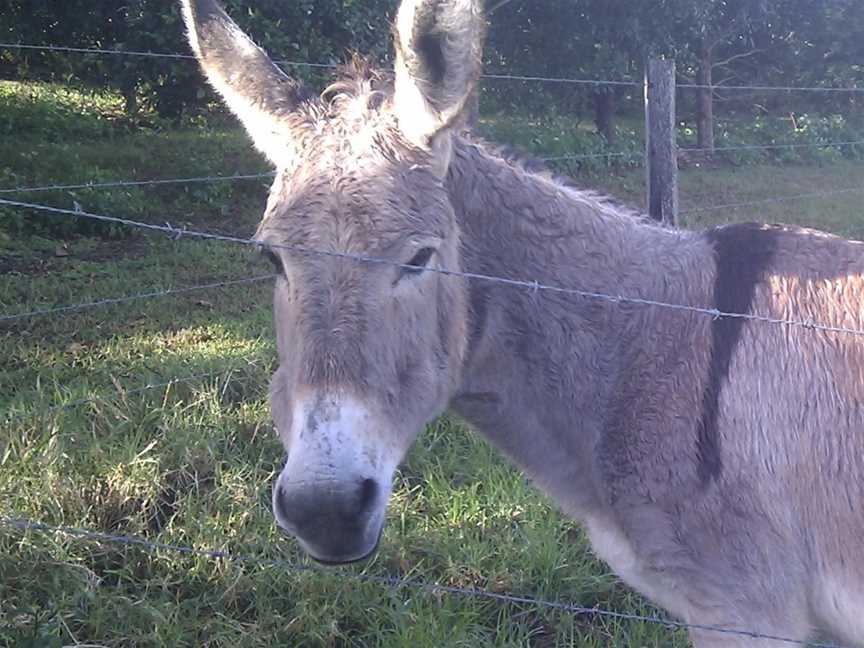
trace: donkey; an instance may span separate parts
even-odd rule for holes
[[[181,0],[191,45],[210,81],[278,170],[256,238],[279,270],[274,299],[279,366],[271,382],[272,415],[288,456],[272,492],[276,520],[320,563],[339,564],[364,559],[377,549],[395,469],[425,424],[449,408],[486,436],[566,512],[583,523],[594,549],[626,583],[688,623],[805,639],[820,635],[864,647],[864,344],[858,336],[622,301],[618,303],[565,292],[524,289],[475,277],[488,275],[745,315],[816,321],[835,327],[864,328],[864,246],[792,226],[733,225],[698,233],[662,228],[589,192],[581,191],[506,158],[463,131],[470,96],[480,76],[484,20],[480,0],[403,0],[395,21],[395,75],[385,75],[357,60],[319,97],[286,75],[236,26],[215,0]],[[690,632],[695,646],[765,646],[774,641],[701,629]]]

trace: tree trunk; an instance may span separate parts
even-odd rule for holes
[[[595,123],[597,131],[604,136],[608,144],[612,144],[615,140],[616,133],[614,120],[616,107],[615,96],[613,92],[603,91],[599,91],[595,93]]]
[[[698,85],[702,86],[697,91],[697,129],[698,147],[709,153],[713,153],[715,148],[714,135],[713,96],[713,49],[704,45],[700,47],[699,56]]]
[[[124,109],[127,116],[134,117],[138,114],[138,108],[137,87],[135,83],[126,83],[122,89],[122,94],[124,98]]]

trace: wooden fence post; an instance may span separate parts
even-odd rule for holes
[[[668,225],[676,225],[679,207],[676,127],[676,76],[674,60],[651,59],[648,64],[645,85],[646,129],[646,159],[649,215],[654,219]]]

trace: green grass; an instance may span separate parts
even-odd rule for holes
[[[381,550],[371,563],[349,568],[295,572],[282,566],[220,560],[72,538],[58,534],[0,528],[0,645],[49,647],[82,644],[106,646],[538,646],[687,646],[685,635],[660,626],[402,588],[397,590],[351,578],[355,574],[386,575],[532,596],[638,614],[656,613],[593,558],[579,527],[559,514],[485,443],[446,417],[428,428],[399,472]],[[310,566],[293,542],[277,534],[269,508],[269,485],[282,460],[266,403],[267,382],[275,362],[268,285],[227,289],[0,324],[0,419],[18,417],[0,428],[0,516],[16,516]],[[253,252],[237,246],[130,234],[121,230],[81,231],[26,212],[0,210],[0,310],[2,314],[269,272]],[[241,134],[234,131],[166,131],[101,125],[102,117],[114,110],[110,96],[90,109],[62,111],[63,105],[86,106],[87,97],[36,86],[17,91],[4,85],[0,121],[21,118],[18,137],[0,139],[4,185],[248,172],[264,168]],[[22,198],[68,207],[74,200],[88,210],[251,235],[267,194],[263,183],[256,182],[29,195]],[[684,208],[863,185],[861,163],[845,161],[689,169],[681,176]],[[864,238],[861,193],[704,213],[685,218],[688,227],[751,219],[802,223]],[[643,171],[626,167],[586,170],[580,181],[637,204],[642,200]],[[57,117],[54,125],[26,122],[23,106]],[[142,386],[200,374],[212,376],[138,392]],[[91,397],[88,404],[55,411],[49,407]],[[561,135],[553,129],[542,129],[538,147]],[[504,131],[517,131],[519,122],[510,119]]]

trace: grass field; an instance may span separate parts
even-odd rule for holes
[[[295,572],[285,567],[200,557],[0,527],[0,645],[30,647],[81,646],[538,646],[687,646],[686,635],[663,626],[420,591],[357,581],[352,574],[385,575],[543,598],[637,614],[657,613],[594,560],[578,527],[558,514],[484,443],[446,417],[428,428],[399,473],[381,550],[371,563],[349,568]],[[281,448],[272,431],[266,400],[267,380],[275,362],[268,283],[223,289],[0,324],[0,458],[0,517],[19,517],[310,566],[293,542],[277,534],[269,508],[269,483],[280,466]],[[114,98],[0,83],[0,187],[127,178],[163,178],[262,171],[267,169],[236,130],[135,128],[117,122]],[[246,277],[270,271],[251,251],[235,246],[129,233],[116,228],[82,229],[57,219],[0,206],[0,315],[159,289]],[[38,202],[148,220],[251,235],[266,195],[266,182],[245,182],[4,195],[0,197]],[[682,176],[683,209],[864,186],[864,165],[852,159],[811,163],[689,168]],[[864,239],[863,194],[848,194],[685,215],[687,227],[739,220],[792,221]],[[643,180],[640,168],[593,169],[577,180],[633,203],[641,203]],[[506,135],[517,125],[489,120],[483,128]],[[141,391],[145,385],[203,375],[207,376]],[[49,409],[84,397],[92,401],[65,409]],[[547,143],[541,136],[532,145],[539,154]]]

